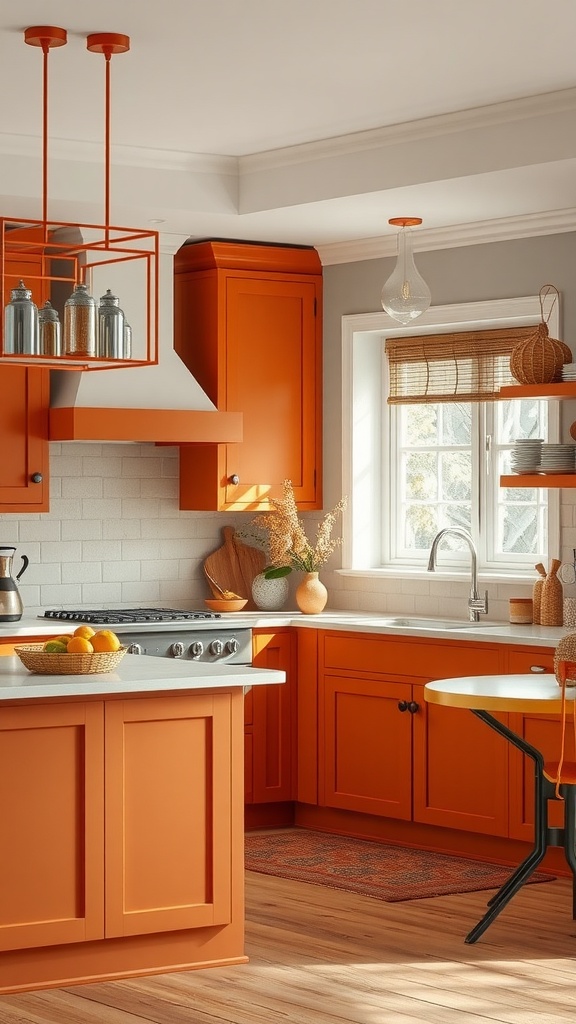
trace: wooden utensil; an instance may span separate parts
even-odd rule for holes
[[[231,591],[247,600],[246,610],[255,610],[256,606],[252,598],[251,589],[254,578],[264,569],[266,562],[265,554],[258,549],[242,542],[235,537],[234,527],[226,526],[222,530],[224,544],[207,557],[204,563],[204,571],[209,584],[216,597],[221,597],[224,592]]]

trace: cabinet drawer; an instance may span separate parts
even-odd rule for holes
[[[527,673],[540,668],[543,668],[545,672],[553,672],[554,649],[535,648],[523,650],[511,650],[508,654],[508,671],[511,673]]]
[[[499,672],[499,656],[496,648],[465,643],[450,644],[411,637],[357,636],[353,637],[349,634],[324,633],[321,643],[321,653],[324,668],[356,672],[361,671],[394,674],[430,679],[464,675],[489,674]]]

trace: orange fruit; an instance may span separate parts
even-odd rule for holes
[[[100,630],[92,636],[91,641],[94,651],[99,652],[114,652],[119,650],[121,646],[120,640],[116,634],[109,630]]]
[[[75,629],[73,636],[80,637],[85,639],[89,639],[93,636],[95,632],[90,625],[81,625]]]
[[[67,648],[67,653],[94,653],[94,648],[89,640],[80,636],[73,636],[69,642]]]

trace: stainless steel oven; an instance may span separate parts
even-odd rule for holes
[[[41,618],[55,620],[72,629],[79,623],[88,623],[95,629],[110,627],[134,655],[187,659],[208,664],[221,663],[250,665],[252,661],[252,629],[248,626],[233,627],[218,613],[199,611],[184,611],[166,608],[106,609],[52,609],[45,611]]]

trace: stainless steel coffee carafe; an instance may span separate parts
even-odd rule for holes
[[[12,573],[13,560],[16,548],[11,546],[0,546],[0,622],[10,622],[19,620],[23,613],[23,607],[16,581],[20,579],[29,564],[29,558],[23,554],[21,567],[15,578]]]

